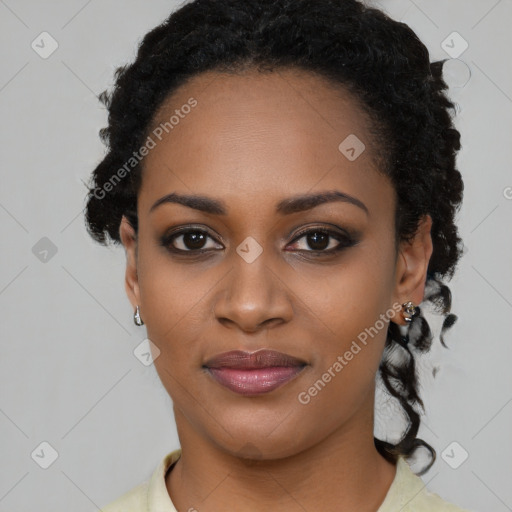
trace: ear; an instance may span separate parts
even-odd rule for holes
[[[137,237],[134,229],[125,216],[123,214],[119,230],[120,238],[125,249],[126,257],[125,287],[127,295],[135,311],[136,306],[141,304],[140,298],[140,294],[137,271]]]
[[[393,304],[397,302],[401,304],[408,301],[412,301],[415,305],[419,305],[423,301],[425,288],[427,269],[433,250],[433,246],[431,236],[432,218],[428,215],[424,215],[419,222],[417,231],[413,239],[407,242],[401,242],[397,259],[395,272],[396,278]],[[394,322],[402,326],[407,324],[402,315],[395,315]]]

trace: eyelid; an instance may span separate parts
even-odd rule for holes
[[[356,227],[352,227],[348,224],[344,223],[337,224],[330,222],[312,222],[301,228],[292,230],[293,241],[298,237],[313,231],[325,232],[332,236],[344,239],[350,242],[357,243],[363,235],[362,231]]]
[[[331,235],[335,234],[341,237],[344,237],[351,240],[358,237],[357,233],[350,230],[344,229],[336,225],[328,223],[324,223],[322,224],[317,224],[309,225],[299,230],[295,235],[292,242],[313,231],[325,232]]]
[[[167,237],[167,238],[185,233],[192,232],[202,232],[206,234],[212,238],[217,238],[224,243],[223,238],[220,234],[215,233],[215,236],[209,227],[199,224],[187,224],[185,225],[181,225],[174,228],[171,228],[165,232],[162,238]]]

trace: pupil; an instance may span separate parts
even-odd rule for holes
[[[325,233],[315,232],[308,235],[308,244],[312,249],[317,250],[325,249],[328,245],[328,240],[329,236]]]
[[[203,247],[205,235],[203,233],[195,232],[185,233],[183,239],[186,246],[190,249],[197,249]]]

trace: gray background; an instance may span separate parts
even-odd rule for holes
[[[54,1],[0,0],[0,29],[2,64],[0,72],[1,158],[0,218],[2,229],[0,284],[1,337],[0,378],[0,512],[73,510],[79,512],[96,510],[149,477],[164,454],[178,446],[170,401],[153,367],[143,365],[132,353],[145,337],[145,330],[135,327],[124,289],[124,250],[95,245],[85,231],[82,212],[88,176],[104,153],[97,131],[106,124],[106,113],[95,96],[112,84],[114,68],[133,59],[140,37],[165,18],[178,3],[171,1],[67,0]],[[430,355],[421,357],[422,395],[428,412],[419,434],[439,452],[437,462],[423,478],[431,490],[469,510],[502,512],[512,509],[512,428],[511,341],[512,313],[512,200],[511,145],[512,91],[510,63],[512,0],[384,0],[374,3],[412,27],[429,48],[432,60],[449,57],[441,44],[458,54],[467,40],[468,48],[447,66],[451,93],[459,108],[457,123],[464,137],[458,162],[465,181],[465,201],[457,220],[467,250],[451,283],[453,311],[460,318],[446,338],[449,351],[436,343]],[[383,402],[375,430],[383,429],[394,406]],[[34,40],[40,53],[52,48],[45,30],[58,42],[58,49],[45,60],[30,46]],[[40,444],[47,441],[59,455],[46,470],[39,466],[51,463],[51,449]],[[434,365],[440,367],[435,380],[430,374]]]

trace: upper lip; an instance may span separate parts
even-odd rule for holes
[[[219,354],[213,357],[206,362],[204,366],[210,368],[254,369],[272,367],[282,367],[305,366],[306,362],[290,355],[276,351],[267,349],[263,349],[255,352],[249,352],[238,350],[231,351]]]

